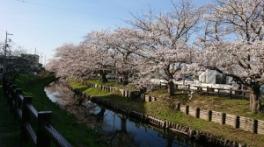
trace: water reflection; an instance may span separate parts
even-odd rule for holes
[[[137,146],[142,147],[188,147],[186,146],[202,147],[203,145],[193,141],[181,135],[172,135],[160,129],[154,128],[148,125],[146,125],[130,118],[122,114],[119,114],[110,110],[100,106],[87,100],[83,102],[81,111],[78,111],[77,115],[81,116],[83,115],[86,119],[90,119],[94,118],[95,126],[105,134],[109,137],[109,142],[111,146],[117,146],[124,147],[122,146],[131,147]],[[63,107],[69,106],[73,106],[76,99],[74,95],[67,87],[62,84],[58,83],[53,83],[44,89],[47,95],[53,102],[57,103]],[[74,109],[80,109],[80,106],[76,107],[75,105]]]

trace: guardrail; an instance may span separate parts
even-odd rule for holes
[[[18,117],[21,121],[21,144],[25,143],[31,140],[32,143],[38,147],[50,147],[52,142],[53,143],[59,147],[72,147],[72,145],[53,127],[50,122],[52,113],[52,111],[37,111],[33,105],[32,104],[32,97],[22,95],[22,90],[20,89],[15,85],[11,82],[6,80],[3,80],[3,86],[4,96],[6,97],[11,109]],[[35,131],[34,127],[36,127]]]

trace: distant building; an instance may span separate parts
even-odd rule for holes
[[[214,70],[210,70],[208,68],[207,70],[199,75],[199,82],[209,84],[233,84],[234,82],[231,77],[226,76]]]
[[[12,72],[30,73],[35,73],[39,72],[42,68],[42,66],[39,62],[39,56],[34,54],[22,54],[19,56],[7,56],[6,59],[3,55],[1,56],[0,57],[0,74],[2,75],[3,71],[4,59],[6,63],[6,70]]]
[[[39,55],[33,54],[21,54],[21,58],[29,61],[34,64],[39,64]]]

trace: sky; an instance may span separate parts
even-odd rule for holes
[[[172,7],[171,0],[0,0],[0,42],[3,42],[5,38],[5,30],[14,35],[10,36],[12,40],[11,44],[13,48],[17,48],[19,46],[23,47],[28,53],[34,53],[36,51],[40,56],[40,62],[44,63],[46,57],[46,62],[53,57],[56,48],[65,43],[79,43],[88,32],[107,29],[113,29],[119,27],[125,27],[130,25],[126,21],[132,18],[131,14],[138,16],[151,10],[156,13],[163,12],[168,12]],[[192,0],[196,6],[214,2],[213,1],[215,0]]]

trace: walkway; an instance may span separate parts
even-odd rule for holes
[[[18,122],[15,118],[14,114],[12,114],[9,110],[6,99],[4,99],[2,90],[2,86],[0,86],[0,146],[3,147],[18,147],[19,145],[19,136],[20,132],[19,129],[20,127]]]

